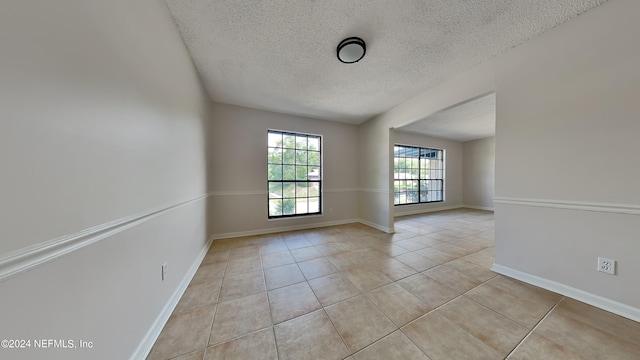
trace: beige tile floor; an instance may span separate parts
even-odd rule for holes
[[[150,353],[149,359],[409,359],[640,359],[640,324],[559,295],[491,272],[494,231],[493,213],[463,209],[395,219],[396,234],[390,235],[359,224],[215,241]]]

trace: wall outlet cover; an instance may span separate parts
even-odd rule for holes
[[[167,262],[166,262],[162,264],[162,280],[164,281],[166,278],[168,269],[168,265]]]
[[[611,259],[600,257],[598,257],[598,266],[597,270],[601,272],[604,272],[610,274],[615,275],[615,273],[616,261]]]

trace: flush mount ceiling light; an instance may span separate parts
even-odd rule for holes
[[[366,47],[365,42],[361,38],[355,37],[349,37],[340,42],[337,48],[337,56],[340,61],[344,63],[353,63],[357,62],[363,58],[366,52]]]

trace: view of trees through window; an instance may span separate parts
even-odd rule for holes
[[[321,161],[321,136],[314,135],[268,130],[268,198],[269,218],[317,214],[321,214],[321,184],[322,180]]]
[[[439,149],[423,148],[410,146],[394,145],[394,205],[414,204],[419,203],[439,202],[443,201],[444,193],[443,183],[444,175],[444,151]]]

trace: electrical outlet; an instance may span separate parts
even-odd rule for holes
[[[166,262],[162,264],[162,281],[164,281],[165,280],[167,276],[168,266],[167,262]]]
[[[601,257],[598,257],[598,266],[597,270],[601,272],[604,272],[610,274],[615,275],[616,260],[613,260]]]

